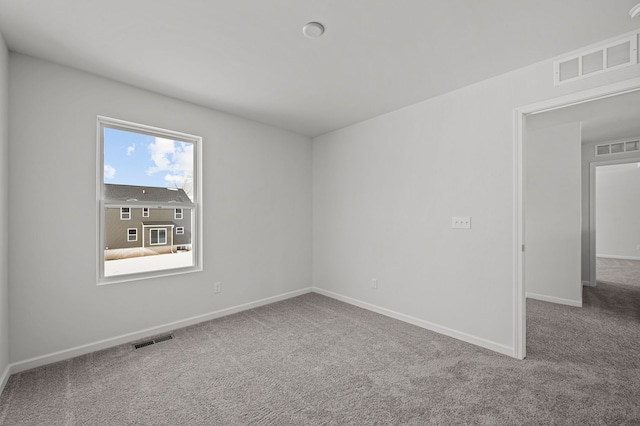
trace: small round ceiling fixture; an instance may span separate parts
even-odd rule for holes
[[[637,17],[640,16],[640,3],[633,7],[630,9],[629,14],[630,15],[632,19]]]
[[[303,31],[304,35],[310,38],[318,38],[324,33],[325,29],[323,25],[321,23],[317,22],[309,22],[303,26]]]

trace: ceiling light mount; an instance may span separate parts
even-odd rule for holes
[[[318,22],[309,22],[303,26],[303,34],[308,37],[311,38],[317,38],[323,35],[323,34],[325,30],[324,26],[322,24]]]
[[[631,17],[633,19],[639,16],[640,16],[640,3],[630,9],[629,14]]]

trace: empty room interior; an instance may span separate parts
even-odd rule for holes
[[[0,0],[0,285],[0,425],[259,425],[640,424],[640,5],[636,0],[446,1],[174,1]]]

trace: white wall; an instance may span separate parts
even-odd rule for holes
[[[8,180],[9,174],[8,169],[9,165],[8,158],[8,52],[1,34],[0,37],[0,241],[5,242],[0,245],[0,393],[2,390],[5,370],[7,369],[9,361],[9,306],[8,283],[8,258],[6,242],[8,238]]]
[[[640,170],[637,163],[596,167],[596,252],[598,256],[640,259],[640,197]]]
[[[631,161],[635,159],[640,160],[640,153],[636,152],[623,153],[605,157],[595,157],[595,145],[608,142],[606,141],[582,145],[582,240],[582,281],[590,283],[591,275],[590,249],[591,245],[590,224],[590,168],[592,163],[600,164],[612,161]]]
[[[11,53],[9,63],[10,103],[10,204],[11,226],[9,233],[10,289],[10,361],[17,362],[250,302],[306,288],[311,284],[311,140],[305,137],[124,85],[26,56]],[[96,287],[96,115],[102,115],[203,136],[204,272]],[[213,284],[222,281],[222,294],[213,294]]]
[[[506,353],[514,353],[514,225],[513,220],[514,198],[514,108],[640,75],[640,67],[636,66],[553,87],[553,61],[545,61],[316,138],[313,143],[314,228],[313,239],[313,286],[423,321],[425,325]],[[468,231],[451,230],[451,216],[472,216],[472,229]],[[371,278],[378,278],[379,289],[371,289]]]
[[[305,288],[310,283],[311,219],[313,213],[313,283],[319,287],[398,312],[437,326],[449,333],[507,353],[513,350],[513,108],[640,75],[637,65],[553,88],[551,60],[494,78],[317,138],[313,143],[313,208],[311,212],[311,144],[307,138],[13,53],[10,57],[10,217],[10,362],[20,361],[263,298]],[[205,269],[204,273],[95,287],[95,116],[101,114],[204,136]],[[452,215],[473,215],[472,231],[450,230]],[[223,293],[213,294],[212,283],[222,281]],[[370,278],[378,278],[380,289],[371,290]],[[52,249],[54,242],[65,241],[64,249]],[[56,206],[43,214],[43,206]]]
[[[525,237],[526,241],[525,260],[525,280],[527,297],[577,306],[582,306],[581,256],[581,123],[571,123],[527,132],[525,159]]]

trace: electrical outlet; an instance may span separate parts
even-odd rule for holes
[[[378,280],[376,279],[372,279],[372,289],[377,289],[378,287]]]
[[[214,293],[220,293],[221,291],[221,283],[219,282],[215,282],[214,285]]]
[[[640,244],[637,245],[637,250],[640,250]]]

